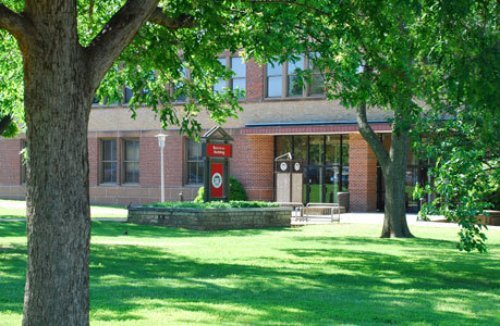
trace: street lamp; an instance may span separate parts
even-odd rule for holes
[[[161,174],[161,189],[160,187],[161,193],[161,202],[165,202],[164,177],[164,154],[165,142],[167,135],[162,133],[159,134],[155,136],[158,138],[158,144],[160,148],[160,154]]]

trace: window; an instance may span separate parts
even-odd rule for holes
[[[231,86],[233,90],[239,89],[243,91],[247,90],[246,89],[246,66],[241,57],[232,57],[231,60],[231,68],[234,73],[234,75],[232,79],[232,84]]]
[[[297,97],[318,96],[324,95],[324,77],[320,70],[314,64],[313,59],[317,57],[317,53],[311,53],[307,56],[301,54],[296,62],[288,62],[280,65],[278,62],[270,62],[267,66],[267,76],[266,80],[267,84],[267,97],[270,98]],[[310,78],[304,82],[299,74],[299,72],[306,69],[310,71]]]
[[[302,54],[297,62],[289,62],[287,65],[287,96],[294,97],[303,96],[304,91],[303,90],[303,83],[300,76],[296,75],[299,71],[304,70],[304,57]]]
[[[203,184],[204,168],[204,162],[202,154],[202,145],[190,139],[188,139],[186,143],[187,150],[186,169],[186,184]]]
[[[218,59],[220,64],[231,69],[233,73],[233,77],[229,80],[219,79],[218,83],[214,87],[214,92],[223,92],[224,88],[234,90],[238,89],[242,91],[246,91],[246,66],[241,57],[231,57],[229,58],[226,57]]]
[[[283,73],[282,74],[283,66],[276,62],[272,62],[267,65],[267,97],[274,98],[282,97]]]
[[[116,140],[101,140],[101,160],[100,179],[101,183],[117,183],[117,144]]]
[[[123,141],[123,183],[139,183],[139,140],[127,139]]]

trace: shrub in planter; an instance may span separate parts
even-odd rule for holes
[[[229,200],[232,201],[246,201],[248,198],[245,190],[243,186],[236,178],[230,176],[229,181]],[[197,195],[194,200],[195,203],[203,202],[204,192],[204,188],[203,186],[199,188]]]

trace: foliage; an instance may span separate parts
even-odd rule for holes
[[[201,203],[204,202],[204,186],[201,186],[198,190],[197,195],[194,199],[193,202],[197,203]]]
[[[488,232],[490,253],[486,255],[472,254],[464,255],[454,249],[455,228],[415,227],[413,231],[420,238],[395,241],[375,238],[380,227],[373,225],[340,224],[266,230],[199,231],[107,222],[93,222],[91,242],[90,324],[120,325],[124,326],[173,324],[234,325],[330,325],[334,324],[357,325],[409,324],[422,325],[499,325],[500,321],[498,311],[500,262],[500,230],[491,228]],[[2,326],[21,325],[27,254],[25,222],[0,223],[0,304],[0,318]]]
[[[248,200],[246,192],[242,184],[236,178],[231,176],[229,179],[229,200],[232,201],[244,201]]]
[[[231,176],[229,179],[229,200],[232,201],[246,201],[247,199],[247,195],[245,190],[243,186],[236,178]],[[200,203],[204,201],[204,188],[203,186],[198,189],[197,196],[192,200],[196,203]]]
[[[484,226],[477,224],[476,216],[483,213],[484,209],[494,207],[500,198],[500,150],[498,146],[500,142],[500,110],[500,95],[497,88],[500,83],[500,58],[498,33],[498,5],[496,1],[469,1],[464,0],[451,3],[435,3],[439,13],[431,12],[422,23],[422,42],[427,45],[421,55],[428,63],[424,81],[426,100],[433,107],[420,122],[418,128],[428,135],[417,147],[423,157],[436,163],[431,172],[434,181],[432,187],[428,186],[424,191],[437,198],[425,208],[424,215],[428,210],[441,213],[461,225],[459,249],[467,251],[477,250],[486,251]],[[423,194],[422,189],[417,195]]]
[[[227,90],[223,92],[213,92],[213,86],[222,78],[228,78],[234,73],[220,64],[217,57],[226,50],[236,53],[242,48],[243,26],[239,23],[242,16],[236,8],[239,4],[232,1],[207,1],[175,0],[173,1],[160,1],[159,5],[168,17],[190,16],[195,23],[192,27],[173,30],[148,22],[141,28],[131,44],[124,50],[101,82],[96,97],[102,104],[107,105],[125,102],[123,89],[125,86],[131,89],[133,96],[128,104],[133,118],[136,114],[135,109],[140,106],[150,107],[159,117],[164,128],[168,126],[179,126],[183,132],[195,138],[201,127],[196,120],[201,111],[206,111],[211,119],[220,125],[229,117],[235,117],[240,108],[238,101],[242,94],[240,90]],[[16,117],[16,122],[23,124],[23,69],[21,53],[13,36],[0,29],[0,108],[0,117],[12,112]],[[77,2],[78,14],[78,36],[82,46],[88,46],[109,20],[124,4],[123,0],[100,1],[80,0]],[[17,13],[23,10],[24,1],[1,1]],[[189,78],[184,74],[188,70]]]
[[[246,208],[256,208],[279,207],[276,203],[271,202],[255,201],[240,201],[233,200],[226,202],[221,201],[199,202],[161,202],[144,205],[146,207],[162,208],[197,209],[223,209]]]
[[[295,59],[298,53],[314,54],[316,66],[325,71],[326,87],[329,98],[338,100],[347,107],[355,108],[364,105],[391,110],[394,114],[392,135],[404,134],[409,130],[417,146],[423,134],[431,135],[426,139],[432,139],[431,131],[442,129],[435,142],[455,136],[455,128],[468,136],[474,146],[467,145],[461,136],[428,149],[421,158],[440,161],[434,172],[438,192],[443,191],[440,200],[456,198],[445,206],[447,216],[463,225],[459,247],[465,250],[484,249],[481,227],[474,223],[474,216],[486,206],[484,199],[498,190],[498,184],[492,181],[499,178],[491,171],[498,168],[498,156],[495,152],[499,142],[499,65],[498,16],[497,1],[460,0],[449,2],[436,0],[335,2],[327,0],[312,1],[294,1],[283,7],[280,3],[255,2],[252,9],[264,13],[256,19],[258,23],[251,21],[255,34],[246,51],[264,62],[270,57],[280,60]],[[457,122],[442,125],[432,123],[450,118]],[[383,158],[374,150],[380,162]],[[271,54],[269,48],[277,49]],[[432,117],[423,119],[424,114]],[[302,75],[307,78],[307,71]]]
[[[474,109],[456,114],[451,120],[429,122],[426,126],[434,128],[429,131],[429,136],[418,148],[435,163],[429,172],[433,180],[432,186],[428,185],[422,189],[417,189],[416,195],[421,197],[425,194],[436,197],[433,201],[423,206],[422,212],[424,216],[430,212],[444,214],[449,220],[459,223],[462,228],[459,233],[460,238],[459,249],[467,251],[478,250],[483,252],[487,249],[485,243],[486,237],[483,230],[486,226],[479,224],[476,219],[477,215],[484,214],[485,209],[494,208],[499,199],[500,193],[500,152],[494,143],[498,144],[498,140],[490,139],[485,142],[483,120],[492,118],[483,110],[482,116],[477,116],[471,121],[467,121],[467,116],[478,113]]]

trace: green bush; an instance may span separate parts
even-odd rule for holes
[[[197,195],[194,199],[193,202],[196,203],[203,203],[204,201],[204,186],[200,187],[197,193]]]
[[[248,198],[245,190],[243,186],[236,178],[230,176],[229,181],[229,200],[232,201],[246,201]],[[204,199],[204,188],[203,186],[199,188],[197,195],[193,201],[193,202],[198,203],[202,203]]]
[[[248,198],[245,190],[243,186],[236,178],[230,176],[229,181],[229,188],[230,186],[229,199],[231,201],[246,201]]]
[[[275,207],[279,206],[275,203],[271,202],[255,201],[232,201],[226,202],[218,201],[206,202],[208,203],[200,202],[174,202],[152,203],[143,206],[154,208],[175,208],[198,209],[223,209],[246,208],[258,208]]]

